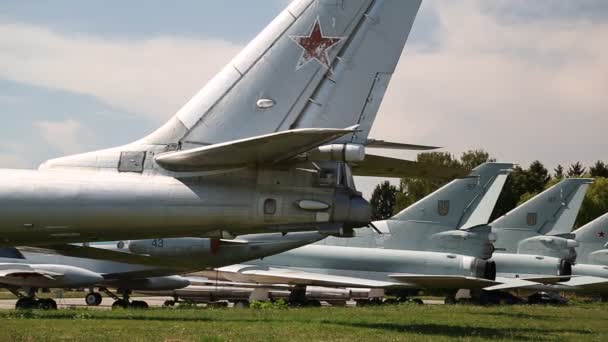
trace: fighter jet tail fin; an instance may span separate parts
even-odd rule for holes
[[[422,0],[295,0],[278,17],[165,125],[154,133],[143,139],[141,143],[151,145],[181,144],[183,150],[298,128],[343,127],[359,124],[362,130],[344,137],[340,141],[364,144],[397,64]]]
[[[170,152],[159,155],[155,158],[156,162],[164,168],[171,171],[182,172],[208,171],[243,167],[253,164],[271,164],[289,159],[339,137],[356,131],[356,127],[342,129],[300,129],[268,134],[261,136],[196,148],[184,151]]]
[[[575,178],[564,179],[564,180],[541,193],[493,222],[492,227],[496,229],[504,229],[512,228],[520,230],[525,229],[537,232],[540,234],[555,235],[569,233],[573,226],[583,201],[586,192],[593,179]]]
[[[390,219],[389,222],[405,221],[423,222],[445,226],[450,229],[471,227],[487,223],[487,219],[495,203],[496,192],[500,192],[507,174],[512,168],[514,164],[506,163],[485,163],[476,168],[467,176],[453,181],[402,211]],[[490,196],[488,201],[483,201],[486,195]]]
[[[608,241],[608,213],[607,213],[594,220],[575,230],[573,233],[575,235],[575,239],[580,242],[592,242],[606,244]]]

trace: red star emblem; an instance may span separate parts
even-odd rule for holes
[[[598,237],[600,238],[604,238],[605,236],[605,232],[602,231],[598,233]]]
[[[307,36],[289,36],[303,51],[303,52],[297,65],[296,70],[301,68],[312,60],[316,60],[324,67],[329,68],[330,66],[329,50],[341,42],[345,38],[341,37],[332,37],[324,36],[319,18],[318,17],[310,32]]]

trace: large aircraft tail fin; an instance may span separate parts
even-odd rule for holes
[[[469,176],[457,179],[451,182],[419,201],[392,217],[389,221],[403,221],[424,222],[435,225],[441,225],[453,229],[465,228],[487,223],[492,210],[507,175],[514,165],[507,163],[485,163],[473,170]],[[484,199],[485,195],[489,195],[488,199]]]
[[[536,232],[545,235],[557,235],[571,232],[573,226],[583,201],[586,192],[592,180],[581,178],[570,178],[564,180],[548,189],[494,221],[491,225],[495,229],[505,229],[527,230]]]
[[[422,0],[295,0],[282,13],[164,126],[140,142],[151,145],[172,145],[187,149],[300,128],[340,128],[359,124],[360,131],[338,139],[342,142],[365,143],[379,107],[401,54]]]

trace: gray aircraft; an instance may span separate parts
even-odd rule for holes
[[[109,296],[115,299],[113,307],[123,307],[144,308],[148,305],[142,301],[130,301],[131,291],[164,291],[184,288],[190,284],[189,280],[178,275],[250,260],[278,253],[317,241],[326,236],[316,232],[296,232],[285,235],[278,233],[241,236],[237,239],[229,240],[197,238],[161,239],[124,242],[119,242],[115,245],[90,247],[73,245],[67,245],[60,249],[52,250],[22,247],[18,249],[11,247],[0,248],[0,286],[11,290],[19,299],[15,308],[35,308],[50,309],[58,307],[52,299],[36,299],[37,289],[64,288],[98,288]],[[101,293],[92,291],[85,298],[87,305],[99,305],[102,300]],[[115,288],[121,297],[107,289]]]
[[[558,235],[539,236],[532,246],[525,246],[529,249],[533,249],[540,256],[558,257],[565,258],[574,262],[571,269],[572,279],[560,282],[553,285],[541,286],[533,284],[525,287],[531,290],[554,291],[571,291],[579,293],[600,295],[602,301],[608,300],[608,232],[606,228],[608,221],[608,213],[576,230],[571,232],[572,224],[556,225],[552,231]]]
[[[293,300],[305,300],[298,298],[297,293],[305,293],[305,286],[317,286],[379,288],[398,294],[405,300],[410,290],[425,288],[447,289],[476,288],[494,285],[495,265],[483,259],[491,256],[491,235],[487,223],[512,164],[487,163],[475,169],[469,176],[457,179],[401,212],[386,222],[374,222],[374,228],[362,229],[360,236],[353,238],[329,238],[323,241],[249,263],[220,268],[212,272],[202,273],[210,277],[218,275],[223,279],[239,282],[297,285]],[[402,249],[411,244],[423,245],[417,249],[435,245],[438,251]],[[464,254],[476,254],[477,257]]]
[[[337,234],[370,224],[370,207],[354,186],[352,175],[391,174],[395,176],[428,174],[429,170],[412,163],[367,154],[365,150],[372,147],[425,148],[367,138],[420,6],[422,0],[295,0],[279,16],[166,124],[148,136],[124,146],[50,160],[42,164],[38,170],[0,170],[0,243],[11,246],[33,246],[88,241],[101,241],[190,236],[202,237],[233,236],[253,233],[319,230],[328,234]],[[452,171],[434,168],[430,174]],[[400,172],[394,172],[396,164],[401,165]]]
[[[496,237],[495,247],[496,251],[491,260],[495,261],[497,266],[497,279],[502,280],[503,284],[488,288],[492,290],[536,286],[540,283],[546,284],[557,283],[568,279],[572,274],[573,257],[564,253],[543,254],[539,247],[544,246],[559,250],[568,250],[576,245],[576,241],[564,234],[564,226],[569,231],[573,226],[588,187],[592,180],[580,178],[569,178],[562,181],[548,189],[491,223],[492,230]],[[503,278],[512,279],[506,282]]]

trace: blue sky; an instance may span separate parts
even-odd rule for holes
[[[440,145],[457,154],[468,149],[485,148],[500,160],[526,164],[537,158],[552,166],[579,160],[588,163],[606,157],[604,140],[608,111],[608,2],[600,0],[453,0],[425,0],[406,49],[372,133],[375,137],[405,142]],[[0,14],[0,114],[4,121],[0,128],[0,167],[35,167],[46,159],[66,154],[119,145],[139,138],[165,121],[278,13],[289,2],[285,0],[162,1],[158,0],[108,1],[45,0],[35,1],[4,0]]]

